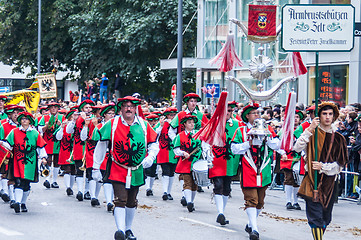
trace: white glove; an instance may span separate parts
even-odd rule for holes
[[[99,182],[102,181],[102,177],[103,178],[101,173],[99,169],[93,169],[92,172],[92,177],[95,181]]]
[[[153,161],[150,157],[146,157],[142,162],[141,164],[143,165],[143,168],[148,168],[152,166],[153,162]]]

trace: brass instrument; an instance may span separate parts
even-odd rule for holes
[[[65,162],[72,163],[73,151],[75,150],[72,150],[70,155],[69,159],[65,160],[67,161]]]
[[[79,170],[84,171],[86,171],[85,162],[86,164],[85,158],[86,160],[86,155],[84,151],[84,157],[83,155],[82,161],[83,163],[81,167],[79,167]]]
[[[46,177],[48,177],[50,174],[50,170],[48,165],[41,163],[40,167],[41,175],[41,176]]]

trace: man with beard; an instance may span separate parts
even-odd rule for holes
[[[159,151],[159,147],[157,143],[157,134],[148,123],[136,115],[136,109],[141,100],[130,96],[118,99],[117,106],[121,108],[121,115],[114,118],[107,122],[99,131],[99,139],[93,139],[98,141],[94,153],[94,159],[92,176],[94,180],[99,181],[103,178],[99,169],[105,158],[107,147],[110,145],[111,161],[108,159],[106,180],[110,180],[113,186],[114,192],[114,216],[117,228],[114,238],[117,240],[135,240],[136,238],[131,230],[136,208],[137,202],[136,198],[139,191],[139,187],[144,184],[144,168],[150,167],[153,163]]]

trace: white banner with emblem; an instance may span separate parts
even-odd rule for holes
[[[42,99],[49,98],[57,98],[57,91],[56,78],[54,73],[39,73],[41,74],[37,74],[36,77],[38,80],[40,94],[40,98]]]
[[[287,4],[282,9],[282,48],[286,51],[297,51],[301,52],[310,51],[326,51],[330,52],[339,51],[351,51],[354,45],[354,33],[355,11],[354,7],[351,5],[325,5],[305,4],[297,5]]]

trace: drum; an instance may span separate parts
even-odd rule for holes
[[[203,187],[207,187],[210,185],[211,185],[210,179],[208,177],[208,162],[205,160],[197,160],[193,165],[192,171],[193,177],[194,180],[197,185]]]

